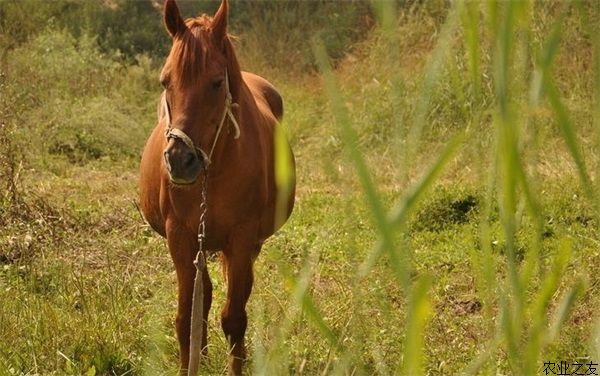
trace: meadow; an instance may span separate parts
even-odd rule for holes
[[[284,95],[284,124],[296,156],[298,183],[296,206],[289,222],[266,243],[255,265],[255,284],[248,308],[248,374],[265,375],[477,374],[490,375],[546,375],[552,362],[557,375],[561,361],[585,375],[600,363],[600,228],[600,162],[600,9],[595,2],[532,2],[362,1],[258,2],[231,0],[231,23],[242,68],[267,77]],[[170,42],[151,1],[1,1],[0,5],[0,375],[176,375],[178,345],[175,337],[176,277],[165,242],[146,225],[137,207],[138,165],[144,142],[156,122],[156,106],[161,90],[157,77]],[[225,288],[218,257],[211,257],[209,268],[215,289],[209,325],[209,356],[200,369],[202,374],[226,374],[227,346],[219,322]],[[181,7],[187,16],[216,10],[216,2],[184,2]]]

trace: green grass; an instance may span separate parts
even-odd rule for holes
[[[600,362],[596,306],[600,306],[598,232],[598,47],[597,31],[598,10],[590,4],[485,3],[428,4],[394,11],[391,1],[374,10],[381,24],[330,61],[331,41],[304,41],[300,64],[288,72],[289,56],[269,65],[251,48],[265,32],[259,28],[240,38],[249,67],[266,71],[285,96],[285,122],[298,164],[297,205],[289,222],[265,246],[255,266],[255,285],[249,304],[248,340],[250,356],[246,369],[251,374],[542,374],[543,362]],[[77,38],[53,26],[7,50],[0,80],[0,374],[176,374],[178,344],[175,337],[176,278],[164,241],[145,225],[136,206],[138,155],[154,121],[159,61],[139,55],[135,64],[102,51],[89,36]],[[227,346],[218,321],[226,290],[217,259],[208,262],[215,289],[209,328],[209,356],[201,371],[209,375],[226,373]],[[311,42],[315,60],[305,57]],[[308,66],[318,66],[318,72],[303,73]],[[338,20],[342,32],[350,20]]]
[[[76,169],[52,184],[64,187],[60,197],[69,197],[63,210],[74,217],[21,229],[9,226],[13,248],[25,253],[17,260],[2,267],[3,367],[41,373],[82,373],[93,367],[99,374],[148,373],[174,373],[177,346],[174,336],[175,276],[164,242],[143,225],[133,202],[135,187],[134,172],[86,171],[92,166]],[[295,215],[282,231],[266,245],[256,265],[256,286],[249,307],[251,320],[248,335],[252,356],[249,368],[264,374],[349,372],[356,367],[360,373],[394,372],[403,354],[406,299],[389,269],[390,259],[384,256],[356,286],[358,270],[377,237],[368,210],[360,196],[350,193],[314,192],[300,195]],[[478,239],[479,203],[465,213],[463,202],[480,202],[483,192],[474,188],[469,191],[441,187],[433,190],[408,226],[408,242],[413,253],[414,276],[425,273],[432,277],[428,295],[432,313],[425,332],[425,368],[428,373],[452,374],[464,369],[481,350],[481,338],[489,338],[486,310],[496,316],[499,302],[485,308],[477,286],[468,254],[481,251]],[[572,240],[573,256],[565,275],[575,274],[586,265],[598,265],[596,221],[585,214],[589,209],[572,197],[583,192],[564,189],[561,181],[548,189],[549,209],[541,259],[544,268],[548,268],[564,237]],[[591,288],[582,297],[558,342],[544,353],[545,359],[574,359],[591,350],[583,338],[588,338],[592,329],[593,308],[599,303],[597,291]],[[221,332],[218,312],[224,298],[224,286],[217,261],[209,263],[215,286],[215,309],[210,319],[211,356],[204,371],[221,373],[227,365],[225,342]],[[303,294],[308,294],[326,325],[331,329],[344,350],[339,352],[326,340],[313,319],[301,308]],[[502,265],[507,251],[497,213],[491,222],[493,264]],[[520,232],[517,241],[524,254],[532,237],[531,229]],[[390,191],[383,199],[389,206],[399,194]],[[110,197],[109,203],[89,200],[93,197]],[[599,283],[591,275],[589,286]],[[571,284],[564,281],[561,291]],[[508,371],[506,362],[499,368]]]

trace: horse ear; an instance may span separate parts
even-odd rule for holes
[[[228,0],[223,0],[219,8],[215,14],[213,18],[212,25],[212,34],[216,42],[221,43],[227,34],[228,3]]]
[[[178,7],[174,0],[166,0],[164,6],[164,22],[167,29],[171,36],[174,37],[179,33],[185,30],[186,26],[184,21],[180,14]]]

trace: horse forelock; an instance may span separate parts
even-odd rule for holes
[[[214,54],[210,54],[210,49],[220,49],[225,58],[229,75],[229,81],[230,89],[234,102],[238,101],[239,93],[239,87],[242,82],[240,66],[233,47],[233,41],[235,37],[228,34],[224,38],[222,47],[215,45],[212,35],[213,18],[205,14],[195,18],[190,18],[185,21],[186,25],[186,30],[175,37],[171,53],[163,70],[163,73],[174,74],[179,78],[178,86],[190,84],[194,86],[201,74],[212,61]]]
[[[169,60],[170,68],[179,70],[178,75],[181,79],[180,84],[187,83],[194,83],[200,75],[202,71],[206,69],[209,48],[211,48],[211,34],[210,36],[212,18],[206,15],[195,18],[186,19],[186,30],[175,37]]]

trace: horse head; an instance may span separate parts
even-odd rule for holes
[[[164,22],[167,30],[172,38],[172,46],[160,75],[160,81],[165,90],[162,100],[163,111],[166,127],[167,146],[164,150],[164,159],[172,184],[193,184],[211,161],[213,151],[221,129],[228,120],[236,125],[236,136],[240,136],[233,110],[237,100],[241,78],[241,73],[227,33],[227,0],[223,1],[213,18],[205,15],[195,18],[191,18],[184,21],[174,0],[167,0],[165,4]]]

